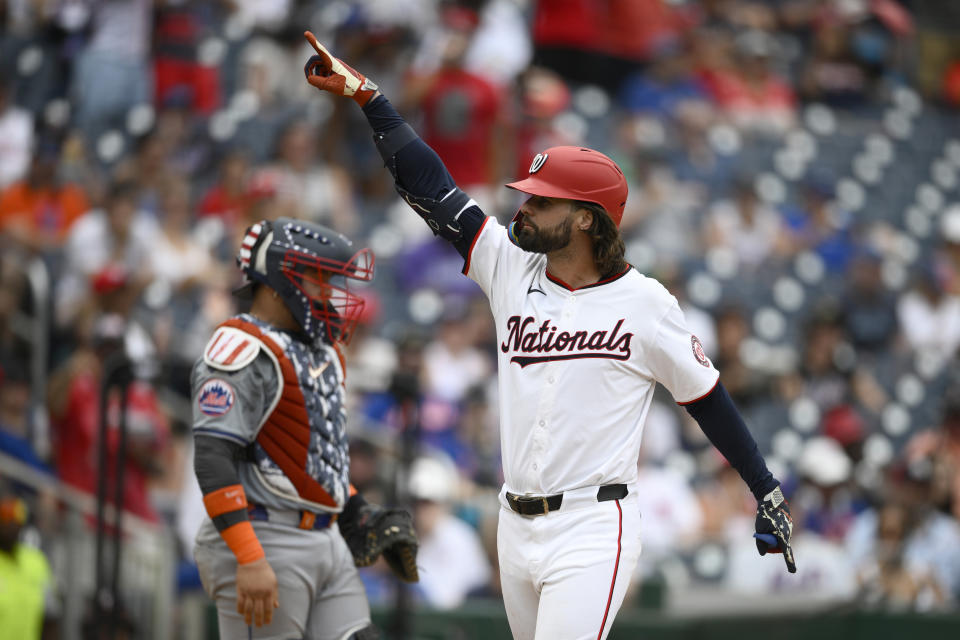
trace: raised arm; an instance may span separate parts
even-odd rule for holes
[[[483,225],[485,216],[474,201],[457,186],[438,155],[427,145],[405,121],[373,82],[333,55],[308,31],[304,35],[317,52],[306,63],[304,70],[307,81],[318,89],[353,99],[362,108],[374,133],[374,143],[394,179],[397,191],[417,214],[423,219],[434,233],[451,242],[465,260],[472,242]]]

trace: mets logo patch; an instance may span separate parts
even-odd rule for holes
[[[695,335],[691,335],[691,342],[693,353],[698,362],[705,367],[710,367],[710,362],[705,353],[701,343]]]
[[[209,380],[202,385],[197,397],[197,401],[200,411],[206,415],[213,416],[221,416],[226,414],[233,406],[235,399],[235,395],[231,386],[223,380],[215,378]]]

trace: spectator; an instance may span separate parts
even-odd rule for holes
[[[859,65],[851,50],[851,35],[849,27],[837,19],[821,25],[814,37],[813,50],[802,73],[800,85],[802,93],[807,100],[820,101],[836,107],[860,107],[866,100],[871,89],[866,70]]]
[[[348,176],[340,167],[320,165],[316,152],[317,130],[310,125],[300,121],[290,123],[280,135],[277,142],[276,163],[262,170],[263,174],[258,179],[266,179],[273,183],[277,195],[275,215],[288,215],[302,218],[329,226],[345,234],[350,234],[358,223]]]
[[[847,212],[841,210],[834,199],[835,191],[834,184],[835,178],[826,175],[816,174],[807,179],[803,189],[803,203],[801,207],[793,208],[788,207],[785,216],[788,252],[792,256],[803,251],[813,251],[817,253],[829,271],[839,273],[844,271],[855,253],[853,235],[850,228],[850,217]]]
[[[854,346],[861,352],[876,355],[889,348],[898,332],[895,298],[881,279],[881,258],[868,250],[863,252],[853,260],[848,270],[847,289],[843,296],[842,313],[846,330]]]
[[[118,265],[128,278],[132,277],[135,288],[141,290],[153,279],[149,269],[149,258],[152,253],[157,233],[155,222],[137,207],[137,190],[133,184],[126,182],[113,184],[103,209],[90,211],[77,221],[68,235],[64,258],[64,274],[56,288],[56,317],[59,325],[68,326],[89,302],[88,294],[91,288],[91,280],[95,274],[100,273],[109,265]]]
[[[556,118],[568,107],[571,98],[569,89],[559,74],[546,68],[530,67],[519,77],[516,97],[518,114],[514,117],[518,120],[512,139],[506,141],[507,145],[513,143],[515,164],[512,170],[512,176],[522,176],[528,169],[533,158],[540,150],[555,146],[568,145],[580,142],[572,133],[557,126]]]
[[[893,600],[893,604],[928,609],[957,600],[960,577],[960,524],[954,519],[931,508],[932,470],[929,455],[912,460],[901,461],[890,468],[884,489],[885,501],[875,509],[864,511],[853,524],[845,540],[849,556],[861,568],[862,580],[868,593],[873,587],[869,585],[874,581],[879,595],[874,598]]]
[[[707,247],[722,247],[735,253],[740,264],[748,270],[756,270],[773,254],[785,251],[781,244],[783,230],[779,214],[759,199],[750,180],[742,179],[735,184],[733,199],[720,201],[712,205],[708,213],[705,242]]]
[[[88,209],[87,195],[77,184],[62,184],[57,175],[60,148],[52,139],[42,139],[32,158],[26,179],[13,184],[0,193],[0,233],[6,232],[20,245],[31,251],[45,253],[61,248],[71,227]]]
[[[464,10],[447,13],[445,40],[441,50],[439,68],[426,74],[415,75],[408,84],[403,102],[422,111],[424,117],[423,138],[445,162],[452,176],[482,205],[492,198],[491,187],[504,174],[503,161],[499,154],[504,136],[501,114],[503,98],[502,90],[483,77],[466,69],[465,59],[478,19],[475,13]]]
[[[464,397],[468,389],[484,381],[493,373],[493,362],[475,346],[476,336],[471,334],[471,328],[465,310],[452,309],[447,311],[437,327],[437,338],[428,345],[424,353],[424,363],[427,389],[430,394],[452,403],[459,403]]]
[[[456,498],[459,477],[450,460],[425,457],[415,460],[410,473],[410,495],[415,501],[414,522],[420,544],[418,555],[420,574],[419,588],[429,606],[441,609],[450,609],[461,605],[471,592],[486,587],[491,575],[490,564],[478,534],[474,529],[451,513],[452,502]]]
[[[136,105],[150,103],[152,91],[148,61],[153,8],[150,0],[104,0],[92,6],[89,42],[78,60],[74,76],[73,93],[77,105],[76,124],[94,140],[109,127],[121,123],[128,109]]]
[[[773,72],[772,67],[775,43],[769,34],[759,31],[747,31],[737,37],[734,64],[732,68],[717,67],[703,69],[702,74],[708,91],[718,105],[738,128],[747,132],[770,135],[784,133],[792,127],[796,118],[796,100],[791,87]]]
[[[497,87],[508,87],[529,65],[532,55],[532,48],[529,32],[521,7],[511,0],[444,0],[441,4],[439,22],[426,30],[410,66],[416,74],[427,75],[435,72],[442,62],[452,28],[460,28],[471,32],[468,45],[463,55],[463,66],[470,73],[479,75]]]
[[[954,358],[960,345],[960,298],[945,291],[945,283],[929,264],[923,267],[910,291],[900,298],[897,305],[897,314],[902,331],[908,345],[914,352],[925,354],[941,364],[945,364]]]
[[[33,431],[31,397],[31,386],[26,375],[27,369],[24,363],[8,363],[6,367],[0,368],[0,453],[11,456],[40,471],[49,473],[50,469],[37,453],[31,441]]]
[[[238,149],[230,152],[220,161],[218,181],[208,189],[201,199],[198,208],[198,213],[201,218],[208,217],[219,219],[225,228],[227,235],[232,236],[243,231],[240,224],[245,218],[244,212],[247,202],[250,163],[246,153]]]
[[[877,540],[873,557],[858,572],[858,581],[861,592],[860,596],[867,604],[895,611],[913,609],[925,601],[943,603],[946,594],[930,573],[918,574],[905,565],[904,550],[909,532],[909,511],[901,504],[890,502],[881,506],[877,519]]]
[[[781,382],[781,388],[787,395],[788,400],[796,399],[795,394],[804,394],[815,402],[821,411],[826,411],[842,403],[850,392],[849,378],[851,362],[847,362],[836,356],[841,355],[844,338],[843,327],[836,309],[831,305],[825,305],[820,309],[816,310],[805,325],[802,353],[798,375],[787,375],[788,379],[792,378],[795,385],[785,381]],[[789,387],[798,387],[791,391],[786,391]]]
[[[183,291],[206,282],[218,282],[223,278],[214,270],[210,253],[191,235],[191,228],[194,217],[191,206],[190,185],[185,178],[178,176],[171,176],[162,192],[159,212],[160,232],[155,239],[153,248],[149,255],[150,263],[148,269],[150,273],[156,274],[157,281],[167,284],[175,291]]]
[[[23,178],[29,168],[33,143],[33,116],[31,112],[18,108],[15,104],[12,83],[4,74],[4,70],[0,68],[0,191]]]
[[[946,3],[935,0],[912,0],[911,6],[916,16],[918,50],[916,60],[916,69],[917,81],[922,92],[928,97],[934,99],[942,97],[944,76],[951,64],[960,58],[960,45],[958,39],[960,32],[960,7],[953,3]]]
[[[204,35],[201,21],[197,18],[197,7],[187,5],[181,6],[165,4],[160,6],[155,15],[156,23],[154,31],[153,56],[154,95],[158,104],[165,104],[172,97],[189,106],[194,113],[209,116],[220,103],[220,80],[217,66],[204,63],[199,57],[199,44]]]
[[[92,495],[97,491],[99,435],[101,410],[100,387],[107,353],[123,348],[122,341],[126,336],[112,333],[118,329],[105,326],[113,323],[106,318],[107,322],[101,323],[98,349],[85,345],[73,354],[54,374],[51,381],[51,414],[55,429],[55,457],[57,471],[62,481]],[[123,417],[128,432],[126,459],[117,462],[121,414],[119,392],[110,394],[105,415],[107,420],[107,495],[111,500],[114,494],[113,481],[118,463],[123,467],[123,507],[136,515],[153,522],[160,521],[149,496],[149,479],[158,472],[158,454],[165,445],[168,428],[153,389],[145,381],[135,381],[121,391],[126,394],[126,413]]]
[[[817,534],[827,540],[839,542],[843,540],[860,507],[850,489],[853,467],[852,462],[836,440],[823,436],[816,436],[805,443],[797,463],[800,483],[791,500],[795,525],[804,530]]]
[[[672,118],[686,103],[708,101],[709,97],[700,81],[693,72],[693,62],[690,52],[678,45],[671,47],[662,47],[655,58],[644,72],[635,74],[626,80],[620,92],[620,100],[630,112],[651,114],[664,119]]]
[[[19,539],[28,519],[28,509],[25,500],[3,485],[0,489],[0,583],[3,587],[0,591],[0,625],[5,637],[26,640],[39,640],[51,637],[53,623],[50,617],[54,602],[52,596],[53,581],[49,564],[43,552],[24,543]]]

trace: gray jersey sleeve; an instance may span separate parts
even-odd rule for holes
[[[193,428],[194,433],[228,439],[245,445],[255,441],[261,423],[272,404],[279,387],[279,380],[274,364],[266,353],[260,352],[252,362],[237,371],[224,371],[210,366],[201,359],[195,364],[191,375]]]

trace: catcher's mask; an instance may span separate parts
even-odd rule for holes
[[[257,283],[266,285],[276,291],[305,333],[314,339],[320,338],[330,342],[348,343],[359,319],[365,303],[361,297],[349,290],[349,280],[371,281],[373,276],[374,258],[369,248],[357,249],[346,236],[321,225],[288,218],[279,218],[273,221],[265,220],[248,227],[237,257],[238,264],[248,283],[234,293],[242,297],[249,297]]]
[[[535,156],[529,168],[528,177],[504,186],[532,195],[591,202],[601,206],[619,228],[628,194],[627,183],[623,173],[615,162],[599,151],[582,147],[559,146],[550,148]],[[518,210],[509,226],[510,238],[516,244],[524,216]]]

